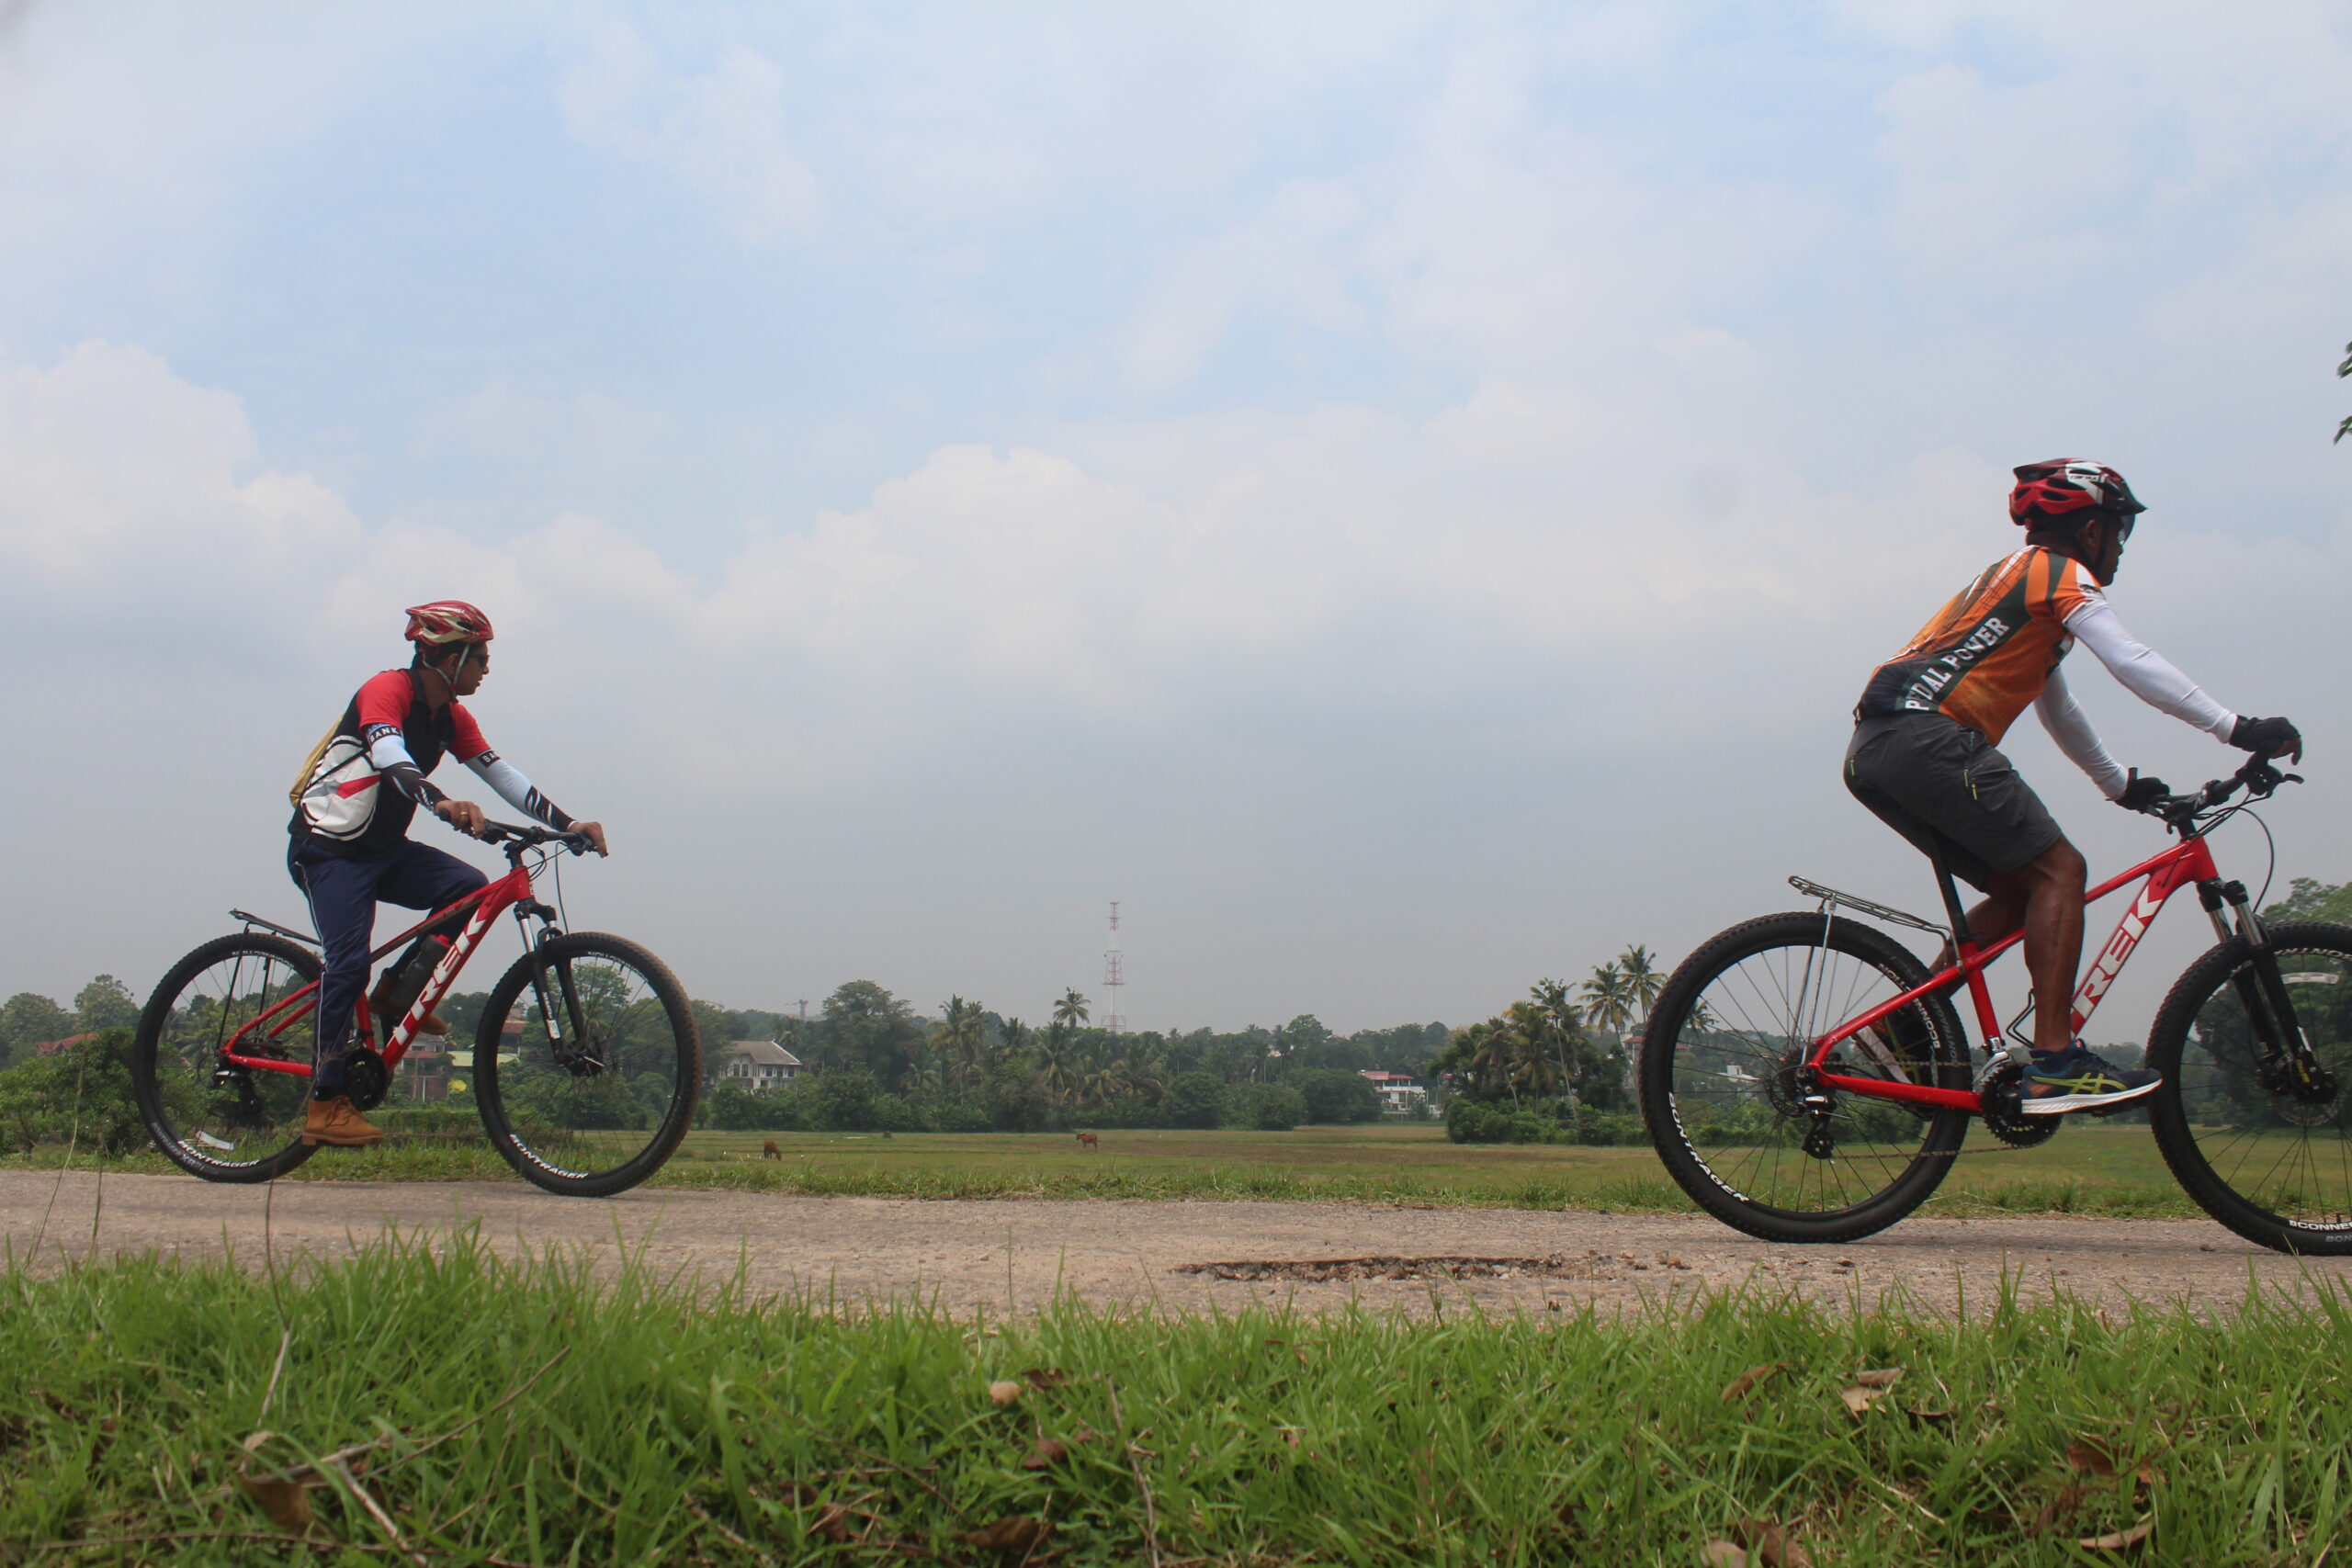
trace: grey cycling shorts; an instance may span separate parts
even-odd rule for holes
[[[1843,777],[1851,795],[1925,854],[1941,852],[1953,874],[1987,892],[1992,874],[2016,870],[2035,859],[2064,837],[2058,825],[2007,758],[1980,733],[1940,714],[1920,713],[1860,720],[1846,757]]]

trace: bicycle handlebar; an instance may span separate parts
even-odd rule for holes
[[[594,843],[584,834],[537,825],[516,825],[486,820],[476,836],[482,841],[490,843],[513,843],[515,852],[542,844],[554,843],[577,854],[585,854],[594,849]]]
[[[2197,827],[2199,817],[2228,801],[2243,788],[2252,800],[2267,798],[2284,784],[2304,782],[2300,774],[2280,772],[2268,759],[2256,754],[2227,779],[2211,781],[2191,794],[2165,796],[2141,808],[2147,814],[2161,818],[2177,830],[2186,835]]]

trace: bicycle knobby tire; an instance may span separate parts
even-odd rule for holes
[[[519,1175],[548,1190],[568,1195],[609,1197],[648,1179],[671,1156],[690,1128],[701,1089],[702,1048],[686,991],[662,962],[639,944],[606,933],[577,932],[551,938],[515,962],[490,992],[478,1030],[473,1077],[478,1106],[489,1139]],[[571,1019],[570,1037],[584,1019],[589,1046],[605,1064],[594,1072],[581,1073],[554,1061],[537,1010],[539,997],[552,994]],[[502,1060],[510,1017],[519,1022],[517,1049]],[[584,1101],[588,1109],[569,1116],[565,1109]],[[626,1120],[632,1110],[647,1125]],[[610,1115],[617,1098],[622,1120]]]
[[[2245,1239],[2274,1250],[2316,1256],[2352,1256],[2352,928],[2322,922],[2280,922],[2266,930],[2297,1015],[2314,1053],[2337,1079],[2332,1098],[2309,1101],[2263,1089],[2255,1079],[2254,1032],[2237,984],[2255,954],[2241,936],[2216,944],[2186,969],[2163,1002],[2152,1029],[2146,1064],[2165,1077],[2150,1103],[2152,1127],[2158,1148],[2180,1186],[2214,1219]]]
[[[286,939],[258,931],[215,938],[185,956],[157,984],[143,1010],[134,1037],[131,1068],[134,1097],[149,1134],[161,1153],[187,1172],[209,1181],[242,1184],[270,1181],[301,1165],[314,1151],[299,1140],[311,1079],[306,1076],[248,1071],[243,1083],[217,1085],[211,1079],[231,1023],[272,998],[318,981],[322,966],[315,953]],[[300,1023],[302,1045],[288,1055],[308,1063],[315,1015]],[[256,1003],[243,991],[258,975],[261,982]],[[281,971],[288,978],[280,984],[269,977]],[[189,1037],[174,1039],[175,1027]]]
[[[1818,1158],[1802,1147],[1814,1119],[1798,1106],[1793,1064],[1815,1039],[1845,1020],[1926,981],[1928,971],[1914,953],[1874,928],[1814,911],[1767,915],[1730,928],[1701,946],[1668,977],[1644,1031],[1637,1071],[1642,1113],[1654,1145],[1672,1179],[1704,1211],[1747,1235],[1781,1243],[1838,1243],[1875,1233],[1905,1217],[1934,1194],[1967,1134],[1967,1112],[1917,1108],[1871,1097],[1833,1094],[1831,1157]],[[1892,1076],[1946,1088],[1966,1088],[1969,1046],[1950,1001],[1938,996],[1894,1014],[1877,1045],[1877,1065],[1840,1064],[1844,1072]]]

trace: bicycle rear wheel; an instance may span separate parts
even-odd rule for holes
[[[222,1055],[233,1039],[241,1055],[270,1058],[308,1068],[315,1063],[315,1006],[303,1004],[298,1017],[240,1035],[264,1011],[320,977],[320,959],[294,942],[271,935],[249,932],[216,939],[182,958],[154,988],[137,1026],[132,1058],[133,1092],[150,1134],[160,1151],[183,1168],[208,1180],[236,1183],[264,1182],[296,1168],[313,1152],[300,1142],[311,1082],[309,1076],[232,1066]]]
[[[2272,925],[2267,933],[2298,1025],[2332,1082],[2324,1095],[2262,1083],[2260,1035],[2274,1032],[2252,953],[2242,938],[2218,944],[2184,972],[2161,1008],[2152,1030],[2148,1064],[2165,1077],[2149,1106],[2157,1145],[2181,1185],[2215,1220],[2258,1245],[2287,1252],[2335,1256],[2352,1254],[2352,929],[2316,921]]]
[[[1871,927],[1804,912],[1762,917],[1732,928],[1702,945],[1670,977],[1644,1032],[1638,1071],[1643,1113],[1655,1147],[1675,1181],[1709,1213],[1747,1234],[1779,1242],[1840,1242],[1873,1233],[1903,1218],[1933,1194],[1964,1140],[1969,1115],[1832,1092],[1826,1153],[1805,1151],[1814,1119],[1799,1103],[1798,1065],[1814,1040],[1838,1024],[1927,980],[1928,972],[1914,954]],[[1967,1043],[1949,1000],[1937,997],[1908,1007],[1833,1056],[1842,1073],[1955,1088],[1967,1087]]]
[[[696,1026],[684,991],[662,961],[633,942],[599,932],[556,936],[526,954],[502,976],[485,1006],[476,1042],[474,1089],[489,1138],[520,1175],[552,1192],[588,1196],[608,1196],[637,1185],[664,1164],[689,1128],[701,1087],[701,1054]]]

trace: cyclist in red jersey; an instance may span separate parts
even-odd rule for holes
[[[2022,1071],[2021,1111],[2038,1116],[2116,1105],[2153,1093],[2159,1075],[2109,1065],[2073,1038],[2070,1013],[2082,941],[2086,863],[1996,746],[2028,705],[2058,745],[2112,801],[2135,811],[2166,795],[2165,784],[2114,762],[2067,686],[2060,662],[2079,641],[2134,695],[2227,743],[2266,757],[2301,754],[2301,734],[2286,718],[2251,718],[2230,712],[2123,628],[2104,595],[2143,506],[2115,469],[2076,458],[2019,466],[2010,499],[2011,520],[2028,530],[2025,547],[1985,570],[1868,681],[1843,773],[1855,797],[1926,853],[1941,853],[1953,874],[1989,896],[1967,916],[1974,937],[1989,943],[2022,929],[2035,1000],[2035,1048]]]
[[[585,834],[600,854],[607,850],[601,823],[574,820],[539,793],[521,773],[492,751],[459,698],[473,695],[486,678],[493,630],[487,615],[470,604],[450,599],[411,607],[405,637],[416,647],[409,668],[382,671],[365,682],[307,763],[296,787],[288,867],[307,898],[324,954],[316,1013],[317,1055],[303,1143],[349,1148],[379,1143],[383,1134],[363,1118],[348,1093],[356,1005],[368,974],[375,907],[379,901],[424,911],[444,907],[486,884],[485,874],[447,853],[407,840],[407,829],[420,804],[469,836],[479,833],[486,818],[481,806],[450,796],[427,780],[445,754],[453,754],[516,808],[552,828]],[[371,996],[371,1010],[386,1030],[395,1024],[454,933],[427,930]],[[425,1016],[421,1032],[446,1032],[438,1017]]]

